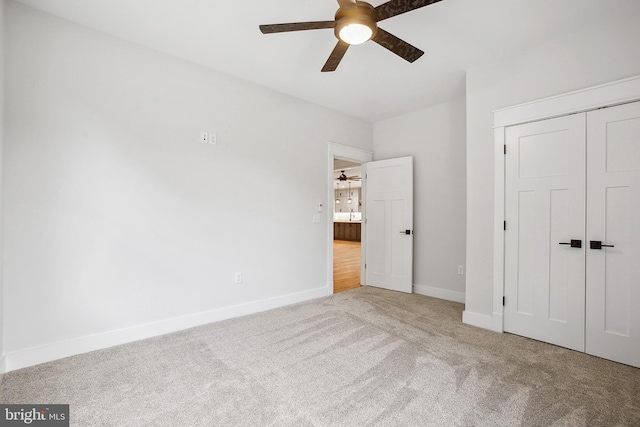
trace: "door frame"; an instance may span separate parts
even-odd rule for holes
[[[335,197],[333,184],[334,176],[334,159],[337,158],[362,163],[366,163],[372,161],[373,157],[373,152],[345,145],[332,142],[328,142],[327,183],[328,183],[326,208],[327,216],[327,294],[330,295],[334,293],[333,270],[333,201]],[[365,247],[365,236],[366,222],[362,220],[361,227],[361,259],[360,278],[365,277],[364,262],[366,258]],[[366,184],[366,180],[362,179],[362,194],[364,194]],[[362,216],[365,217],[365,207],[362,203]]]
[[[492,111],[493,115],[494,145],[494,206],[493,275],[492,316],[485,319],[464,319],[470,324],[503,333],[504,312],[503,307],[504,285],[504,254],[505,188],[505,161],[504,152],[506,141],[506,134],[505,129],[510,126],[533,122],[578,113],[591,111],[600,108],[640,101],[640,75],[584,89]]]

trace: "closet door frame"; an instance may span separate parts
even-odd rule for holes
[[[504,245],[505,197],[505,157],[504,153],[506,142],[505,128],[516,125],[595,110],[600,108],[633,102],[640,101],[640,76],[633,77],[556,96],[546,98],[493,111],[494,147],[494,248],[492,311],[491,324],[476,325],[499,332],[503,332],[504,312],[503,308],[504,286]]]

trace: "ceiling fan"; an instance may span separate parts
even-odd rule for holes
[[[436,3],[442,0],[392,0],[376,7],[366,2],[357,0],[338,0],[339,6],[333,21],[323,21],[260,25],[260,31],[265,34],[318,29],[326,29],[333,28],[338,42],[322,69],[322,72],[335,71],[350,45],[362,44],[370,39],[411,63],[415,61],[425,53],[417,48],[378,27],[377,22]]]
[[[345,174],[345,170],[343,170],[342,169],[341,174],[338,178],[337,177],[338,181],[360,181],[361,179],[361,177],[356,175],[352,176],[346,176]]]

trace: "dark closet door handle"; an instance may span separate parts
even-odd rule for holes
[[[590,241],[590,249],[594,249],[601,250],[603,246],[604,247],[614,247],[614,245],[610,245],[602,244],[602,242],[600,241]]]
[[[563,245],[569,245],[573,248],[581,248],[582,246],[582,241],[580,240],[576,240],[572,239],[571,242],[561,242],[558,244]]]

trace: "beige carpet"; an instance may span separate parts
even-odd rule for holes
[[[416,295],[408,295],[365,287],[313,301],[44,364],[6,374],[0,388],[1,403],[69,403],[73,426],[519,426],[640,426],[640,369],[634,368],[524,338],[481,330],[461,323],[463,305]]]

